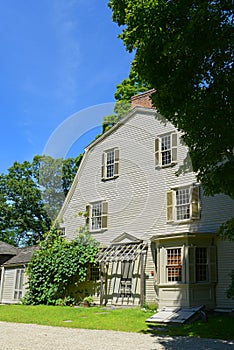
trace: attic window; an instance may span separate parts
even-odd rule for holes
[[[106,151],[105,151],[102,156],[102,180],[107,180],[115,178],[119,176],[119,150],[117,149],[111,149]]]

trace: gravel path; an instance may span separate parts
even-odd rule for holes
[[[66,328],[42,326],[31,324],[24,324],[0,322],[0,349],[3,350],[88,350],[173,350],[212,350],[234,350],[234,341],[228,341],[205,339],[186,337],[157,337],[149,335],[111,331],[104,331]]]

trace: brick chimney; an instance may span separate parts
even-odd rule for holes
[[[150,97],[156,90],[155,89],[151,89],[147,91],[131,97],[131,109],[132,109],[138,106],[138,107],[153,108],[152,103]]]

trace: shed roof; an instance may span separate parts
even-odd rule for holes
[[[4,266],[15,265],[24,264],[29,263],[33,255],[34,251],[38,249],[38,246],[29,246],[31,247],[18,248],[18,254],[14,256],[7,261],[3,264]]]
[[[0,241],[0,254],[3,255],[16,255],[18,252],[18,248],[15,247],[5,242]]]

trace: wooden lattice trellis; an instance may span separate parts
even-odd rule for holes
[[[142,242],[140,243],[129,244],[119,245],[113,245],[105,248],[101,248],[98,253],[96,261],[101,263],[102,262],[106,262],[127,261],[133,261],[137,259],[137,257],[141,255],[147,248],[147,244]]]

